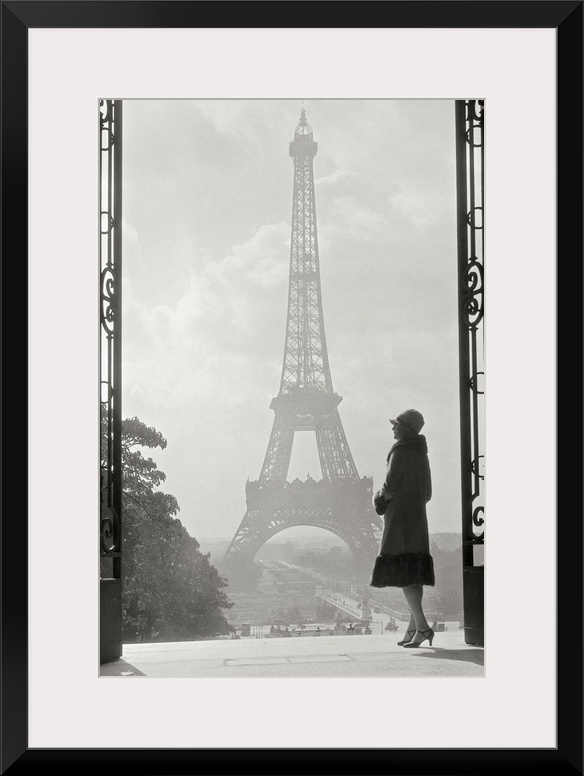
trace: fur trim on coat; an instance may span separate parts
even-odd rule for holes
[[[409,553],[397,555],[379,555],[375,560],[370,585],[377,588],[388,587],[404,587],[415,584],[434,586],[435,582],[433,560],[431,555],[424,553]]]

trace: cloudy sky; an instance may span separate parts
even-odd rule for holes
[[[460,531],[454,130],[454,101],[443,100],[298,100],[131,100],[124,103],[123,417],[135,416],[158,429],[168,440],[168,449],[151,453],[167,476],[163,489],[178,498],[182,523],[197,539],[232,538],[245,512],[245,483],[259,476],[272,425],[271,397],[278,393],[284,346],[288,282],[293,170],[288,148],[303,106],[319,147],[314,166],[324,320],[334,390],[344,398],[338,409],[360,476],[372,476],[377,488],[383,479],[387,452],[393,440],[389,418],[412,406],[424,413],[435,494],[429,506],[430,531]],[[313,432],[296,432],[289,478],[321,477]]]

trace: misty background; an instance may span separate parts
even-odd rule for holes
[[[167,478],[161,489],[177,497],[183,526],[202,543],[231,540],[246,510],[245,483],[258,478],[274,420],[269,401],[279,392],[286,326],[293,174],[288,148],[303,106],[319,147],[314,163],[317,220],[325,330],[334,390],[343,397],[339,412],[360,477],[373,476],[376,489],[384,479],[386,454],[394,440],[388,419],[411,406],[423,412],[433,478],[433,497],[428,507],[430,533],[461,533],[460,492],[456,225],[455,207],[454,100],[260,100],[124,100],[123,239],[123,418],[136,416],[167,438],[167,449],[152,454]],[[288,479],[321,478],[314,432],[296,432]],[[298,536],[325,535],[320,529],[294,528],[274,537],[277,542]]]

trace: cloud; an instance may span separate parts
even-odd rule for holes
[[[289,243],[289,225],[282,223],[262,226],[254,236],[244,244],[234,246],[231,254],[218,261],[209,262],[205,269],[205,276],[211,281],[215,281],[219,287],[229,292],[245,286],[247,291],[253,291],[254,286],[265,290],[281,285],[287,280],[288,266],[286,247]]]
[[[273,364],[276,342],[265,335],[274,331],[273,321],[278,319],[283,323],[279,338],[283,341],[288,266],[287,251],[288,233],[285,224],[264,225],[247,243],[234,246],[232,252],[220,260],[209,261],[202,272],[193,274],[187,291],[174,307],[159,304],[151,307],[128,294],[124,304],[124,387],[130,402],[139,398],[177,408],[193,400],[215,400],[225,407],[245,401],[258,369]],[[272,341],[272,352],[265,349],[266,341]],[[274,289],[281,289],[278,298],[273,297]]]
[[[336,195],[353,191],[359,176],[356,173],[346,169],[338,168],[331,173],[325,176],[315,178],[315,189],[318,195],[325,195],[331,191]]]
[[[385,215],[359,202],[354,196],[340,196],[334,198],[327,211],[327,228],[331,221],[335,223],[335,233],[341,238],[351,237],[360,241],[368,241],[373,238],[378,239],[386,239],[388,232],[389,223]]]

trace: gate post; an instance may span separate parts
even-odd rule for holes
[[[483,556],[484,534],[484,332],[483,328],[484,308],[484,100],[455,100],[458,264],[459,372],[461,452],[463,596],[465,643],[484,645],[484,560]]]
[[[122,502],[121,407],[121,292],[122,252],[122,102],[118,100],[101,100],[99,110],[100,153],[99,160],[100,246],[100,418],[101,455],[99,479],[100,483],[100,524],[99,537],[100,559],[100,664],[120,658],[122,651]]]

